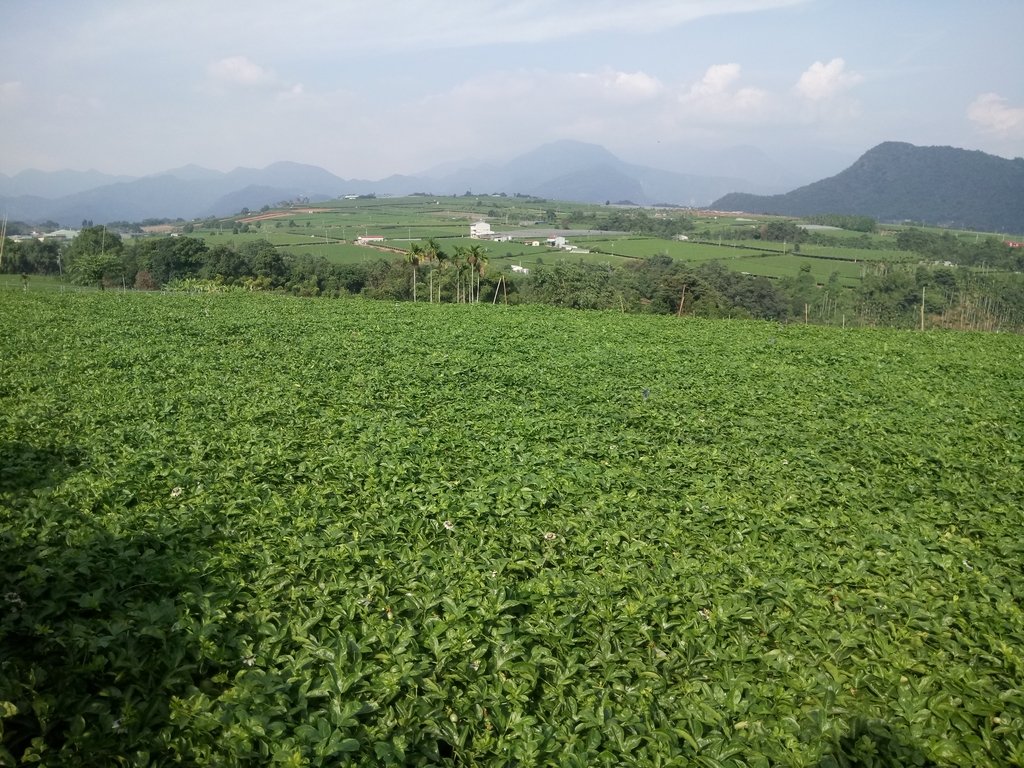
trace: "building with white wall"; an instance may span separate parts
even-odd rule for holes
[[[493,232],[491,226],[488,222],[481,221],[475,222],[470,225],[470,239],[491,239],[494,233]]]

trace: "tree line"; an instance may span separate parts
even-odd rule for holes
[[[909,229],[896,238],[923,256],[919,264],[873,265],[856,286],[843,283],[837,272],[820,285],[806,264],[796,277],[773,279],[734,272],[715,262],[693,265],[660,254],[622,266],[594,265],[567,259],[534,268],[529,275],[491,270],[484,251],[477,245],[447,249],[436,239],[411,244],[405,259],[374,259],[361,263],[335,264],[322,257],[284,252],[265,240],[211,246],[203,240],[185,236],[138,239],[125,243],[116,233],[98,225],[84,229],[69,245],[33,240],[5,243],[2,272],[59,275],[75,282],[106,288],[149,290],[168,288],[245,289],[330,297],[361,295],[376,299],[468,303],[485,302],[540,303],[569,308],[714,317],[755,318],[786,322],[918,327],[923,316],[928,326],[992,329],[1024,329],[1024,276],[1018,271],[972,269],[935,263],[938,256],[954,254],[968,263],[1007,264],[1023,255],[990,240],[974,242]],[[765,238],[791,234],[765,230]]]

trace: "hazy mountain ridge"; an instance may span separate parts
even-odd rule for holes
[[[715,200],[710,206],[715,209],[797,216],[831,213],[869,216],[884,221],[912,220],[935,225],[1005,232],[1024,232],[1024,158],[1007,159],[977,151],[946,147],[922,147],[900,142],[885,142],[874,147],[839,174],[798,188],[787,193],[767,196],[732,193]]]
[[[516,192],[552,199],[597,203],[608,201],[630,200],[642,205],[665,202],[683,205],[705,205],[714,198],[734,189],[754,186],[742,179],[679,173],[625,162],[601,146],[577,141],[564,140],[543,145],[502,165],[486,165],[461,170],[437,180],[436,192],[458,194],[468,190]]]
[[[226,173],[191,165],[163,173],[109,184],[54,198],[24,195],[0,197],[0,205],[12,219],[29,221],[54,220],[64,224],[76,224],[85,219],[101,222],[117,220],[138,221],[148,218],[196,218],[213,215],[228,215],[246,207],[254,208],[300,197],[323,200],[335,197],[349,190],[351,184],[318,167],[281,161],[262,169],[238,168]]]
[[[81,171],[67,170],[48,172],[29,169],[10,176],[0,174],[0,196],[26,196],[44,198],[55,198],[75,194],[106,185],[135,180],[132,176],[107,174],[94,170]]]
[[[888,142],[875,146],[840,173],[782,194],[758,195],[756,186],[739,178],[679,173],[625,162],[599,145],[565,140],[544,145],[501,164],[483,164],[438,175],[394,175],[377,181],[341,178],[317,166],[291,162],[277,162],[261,169],[240,167],[226,173],[191,165],[140,178],[114,177],[95,172],[24,172],[12,177],[0,176],[0,188],[13,193],[0,197],[0,207],[11,219],[29,222],[51,220],[73,226],[85,219],[100,222],[154,218],[195,218],[230,215],[246,207],[254,210],[286,200],[322,201],[346,194],[407,194],[520,193],[548,199],[598,203],[628,200],[640,204],[666,203],[798,216],[826,213],[866,215],[885,221],[910,219],[935,224],[1010,232],[1024,232],[1024,159],[1009,160],[976,151]],[[27,190],[58,189],[85,185],[92,178],[106,183],[59,196],[34,194]]]
[[[415,192],[461,195],[465,192],[523,194],[554,199],[594,202],[629,200],[640,204],[669,203],[698,206],[729,190],[745,187],[741,179],[683,174],[627,163],[601,146],[566,140],[544,145],[502,164],[484,164],[439,175],[395,175],[376,181],[342,178],[316,166],[281,161],[261,169],[238,168],[226,173],[191,165],[139,178],[102,176],[107,183],[61,195],[29,195],[16,177],[4,177],[6,193],[0,204],[11,218],[28,221],[54,220],[73,225],[86,218],[94,221],[139,220],[150,218],[193,218],[236,213],[243,207],[254,209],[292,199],[325,200],[345,194],[409,194]],[[33,172],[34,190],[47,188],[39,179],[58,178],[63,172],[52,174]],[[82,176],[77,187],[86,184]]]

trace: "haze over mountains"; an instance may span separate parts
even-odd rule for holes
[[[779,191],[743,179],[678,173],[626,163],[600,146],[572,141],[550,143],[504,163],[408,176],[396,175],[380,180],[344,179],[315,166],[286,162],[275,163],[263,169],[239,168],[226,174],[192,165],[141,178],[111,177],[94,171],[45,173],[30,170],[12,177],[0,176],[0,203],[12,218],[31,221],[50,219],[68,225],[84,219],[137,221],[148,218],[191,218],[232,214],[244,207],[256,209],[264,205],[302,197],[314,202],[348,194],[462,194],[468,190],[481,194],[502,192],[581,202],[630,201],[640,204],[669,203],[700,206],[732,190]]]
[[[73,226],[86,219],[98,222],[222,216],[302,197],[312,203],[348,194],[463,194],[518,193],[550,199],[597,203],[629,201],[640,205],[667,204],[800,216],[818,213],[864,214],[884,221],[907,220],[997,231],[1024,232],[1024,162],[951,147],[921,147],[889,141],[871,149],[840,174],[781,194],[774,194],[792,186],[793,174],[750,147],[735,152],[742,162],[721,163],[732,171],[748,168],[760,183],[739,176],[679,173],[625,162],[598,145],[559,140],[502,163],[482,164],[454,170],[450,167],[412,176],[395,175],[377,181],[341,178],[319,167],[283,161],[261,169],[241,168],[225,173],[191,165],[140,178],[111,176],[94,171],[24,172],[11,177],[0,174],[0,207],[11,219],[35,222],[50,220]]]

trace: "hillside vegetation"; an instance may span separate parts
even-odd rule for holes
[[[3,291],[0,386],[0,763],[172,765],[556,765],[560,766],[1011,765],[1024,763],[1024,519],[1024,423],[1019,386],[1024,340],[1012,335],[899,332],[574,312],[550,308],[300,299],[258,294],[43,293]]]
[[[886,221],[916,221],[936,225],[1006,232],[1024,231],[1024,158],[1006,159],[980,152],[947,147],[920,147],[900,142],[885,142],[868,151],[850,167],[837,175],[799,188],[785,194],[765,196],[732,193],[716,200],[710,207],[719,210],[733,210],[793,216],[834,213],[867,216]]]

